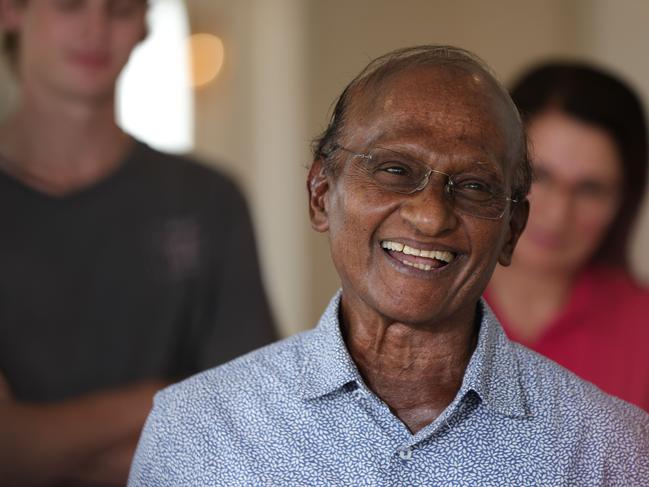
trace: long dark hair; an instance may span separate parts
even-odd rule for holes
[[[601,69],[584,63],[568,62],[555,62],[539,65],[525,74],[512,86],[511,95],[526,124],[546,110],[554,109],[602,129],[612,137],[621,156],[623,179],[621,206],[605,237],[591,259],[591,263],[617,266],[628,270],[628,247],[631,234],[646,188],[648,154],[647,127],[642,103],[630,86],[616,76]]]

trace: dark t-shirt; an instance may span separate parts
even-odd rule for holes
[[[138,142],[120,168],[105,180],[89,188],[65,197],[45,196],[0,171],[0,367],[18,400],[52,401],[145,379],[178,379],[230,359],[274,339],[272,321],[261,282],[250,220],[243,197],[233,183],[221,174],[185,159],[158,152]]]

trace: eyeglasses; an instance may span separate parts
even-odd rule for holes
[[[432,168],[426,164],[406,154],[380,147],[372,149],[366,153],[358,153],[337,144],[333,150],[338,149],[351,154],[353,159],[362,160],[363,164],[357,165],[360,171],[382,189],[399,194],[412,194],[425,188],[433,173],[445,176],[444,193],[455,210],[470,216],[487,219],[500,219],[504,214],[509,202],[514,203],[519,202],[507,195],[502,183],[495,174],[476,165],[476,171],[452,175]]]

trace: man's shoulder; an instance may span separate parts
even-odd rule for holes
[[[593,384],[585,380],[551,360],[517,343],[512,342],[513,350],[517,358],[521,380],[525,387],[526,398],[529,404],[531,414],[539,416],[558,425],[565,424],[578,425],[594,434],[609,436],[607,443],[612,444],[615,438],[624,438],[628,440],[630,435],[646,444],[649,433],[649,414],[637,407],[604,392]]]
[[[258,408],[261,403],[272,402],[272,397],[289,396],[295,393],[302,366],[303,343],[313,331],[307,331],[279,341],[239,357],[231,361],[195,375],[163,390],[156,399],[156,403],[165,408],[180,408],[192,413],[218,414],[220,410]]]

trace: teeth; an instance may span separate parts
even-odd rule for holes
[[[387,241],[383,241],[381,244],[383,248],[400,252],[402,252],[405,246],[403,244],[396,242]]]
[[[429,250],[431,251],[411,247],[398,242],[388,241],[381,242],[381,246],[386,249],[403,253],[407,255],[419,256],[438,260],[449,263],[454,259],[454,254],[447,251]],[[424,270],[430,270],[432,267],[425,264],[414,264],[405,262],[409,265]]]
[[[422,251],[419,249],[413,248],[406,245],[404,245],[404,247],[402,251],[404,254],[416,256],[420,256]]]
[[[405,261],[403,261],[403,263],[409,266],[422,270],[427,271],[429,271],[434,268],[432,266],[420,263],[412,263]]]

